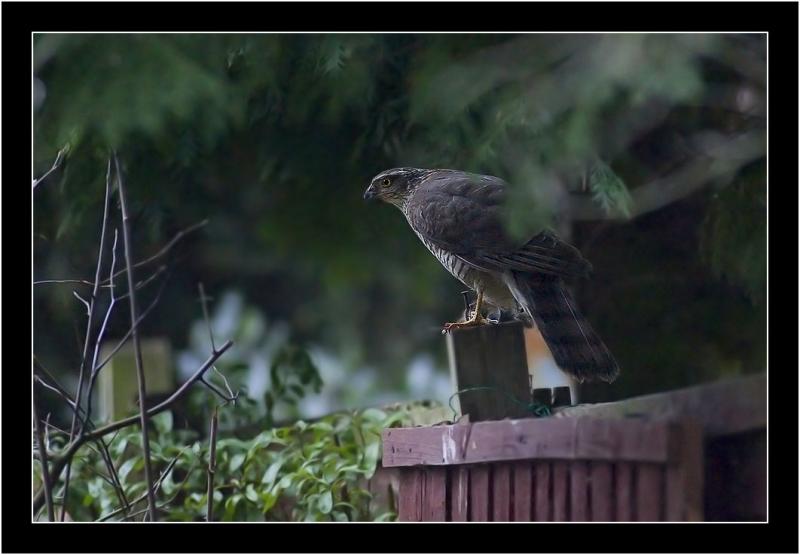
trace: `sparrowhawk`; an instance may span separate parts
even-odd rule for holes
[[[505,231],[502,220],[502,210],[508,195],[508,185],[500,178],[444,169],[394,168],[376,175],[363,195],[366,200],[378,199],[398,207],[422,242],[449,272],[478,295],[473,316],[464,322],[445,324],[444,331],[485,323],[482,310],[484,304],[514,312],[529,325],[535,322],[559,367],[580,381],[598,379],[609,382],[617,377],[619,368],[613,356],[579,311],[563,279],[587,276],[592,268],[576,248],[559,239],[551,230],[545,230],[526,241],[515,241]]]

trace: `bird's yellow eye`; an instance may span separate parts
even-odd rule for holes
[[[386,187],[388,187],[389,186],[391,182],[389,178],[384,178],[382,182],[382,185]]]

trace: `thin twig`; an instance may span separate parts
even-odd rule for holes
[[[117,496],[123,507],[126,514],[130,511],[130,506],[121,483],[120,479],[107,445],[102,437],[96,442],[97,444],[101,455],[112,479],[112,486],[117,494]]]
[[[93,375],[97,374],[113,357],[127,342],[132,333],[134,327],[131,327],[104,359],[93,369]],[[136,321],[136,325],[143,321],[148,314],[153,310],[159,301],[165,287],[169,274],[162,283],[156,296],[147,308],[141,313]]]
[[[205,321],[207,325],[212,350],[216,350],[212,325],[207,305],[208,298],[205,293],[204,287],[201,281],[198,285],[201,304]],[[214,372],[221,377],[228,392],[228,397],[221,393],[214,385],[202,379],[201,382],[227,402],[235,401],[239,394],[234,394],[225,376],[213,365]]]
[[[89,303],[89,302],[84,299],[75,291],[73,291],[73,296],[75,297],[85,305],[87,313],[87,316],[91,314],[91,307]]]
[[[182,449],[170,462],[160,476],[154,485],[157,490],[160,487],[163,481],[172,469],[185,449]],[[96,522],[103,522],[123,512],[126,512],[126,518],[135,516],[142,513],[135,513],[131,515],[128,515],[125,507],[120,507],[112,512],[99,518]],[[128,510],[147,498],[147,492],[128,504]],[[187,474],[188,475],[194,468],[194,463]],[[145,509],[144,512],[146,512],[150,509]],[[181,485],[186,482],[184,480]]]
[[[70,432],[57,426],[49,421],[49,419],[44,420],[45,427],[46,439],[46,443],[49,449],[50,442],[48,438],[49,436],[49,430],[53,430],[56,432],[68,437]]]
[[[137,301],[135,291],[135,286],[132,245],[130,227],[130,219],[122,176],[117,155],[114,152],[114,159],[119,197],[122,215],[123,239],[128,282],[133,347],[135,358],[137,377],[140,420],[145,479],[148,496],[149,513],[151,522],[157,522],[157,511],[153,485],[148,432],[146,385],[137,322]],[[100,281],[98,275],[95,282]]]
[[[106,232],[111,191],[111,161],[109,160],[107,166],[104,206],[98,258],[96,268],[94,285],[92,290],[91,301],[87,308],[87,322],[80,366],[78,383],[74,397],[76,405],[80,405],[82,396],[86,370],[94,310],[98,293],[99,282],[106,241]],[[69,487],[71,465],[68,465],[64,485],[64,502],[62,506],[61,521],[64,521],[66,510],[66,504]],[[72,415],[70,430],[70,441],[72,441],[77,429],[77,410]]]
[[[114,293],[114,283],[112,278],[110,286],[110,298],[109,305],[95,341],[95,344],[91,367],[93,373],[98,358],[103,336],[104,336],[109,319],[114,307],[116,300]],[[114,235],[114,241],[112,247],[112,261],[110,274],[113,276],[116,263],[116,251],[118,236],[117,230],[115,228]],[[91,390],[87,393],[91,396]]]
[[[203,378],[202,377],[199,381],[204,385],[210,390],[221,398],[224,402],[229,402],[234,401],[235,397],[232,393],[230,397],[225,395],[225,393],[220,390],[214,385],[208,381]]]
[[[212,350],[216,349],[214,340],[213,331],[208,311],[207,302],[207,298],[205,294],[204,287],[201,281],[198,285],[200,296],[201,304],[204,316],[208,329]]]
[[[77,407],[72,399],[65,392],[58,388],[54,386],[47,383],[41,376],[34,374],[34,381],[38,383],[42,386],[51,391],[55,393],[65,401],[73,413],[81,408]]]
[[[216,407],[212,415],[209,439],[209,459],[207,471],[207,522],[213,521],[213,505],[214,483],[214,479],[216,468],[216,446],[218,423],[218,412]]]
[[[223,381],[226,388],[228,392],[229,397],[228,401],[234,402],[238,399],[239,393],[238,391],[234,394],[225,376],[214,366],[212,369]]]
[[[39,178],[33,180],[32,185],[32,189],[35,189],[40,183],[60,166],[68,149],[68,146],[64,146],[63,148],[58,151],[56,158],[51,168],[43,175]]]
[[[98,332],[93,353],[89,383],[87,389],[87,404],[86,417],[82,425],[82,429],[88,424],[91,417],[92,403],[92,396],[97,375],[96,364],[103,337],[104,337],[108,322],[116,302],[115,295],[115,285],[113,280],[113,276],[116,264],[116,252],[118,237],[117,229],[115,227],[114,236],[114,241],[112,247],[112,258],[110,272],[112,278],[110,282],[110,301],[103,321]]]
[[[207,225],[210,221],[206,219],[179,231],[163,248],[153,255],[133,265],[135,270],[150,263],[162,257],[166,254],[183,238],[193,232]],[[75,284],[79,284],[94,287],[96,282],[80,279],[50,279],[34,281],[32,285],[51,284],[62,284],[66,283]],[[111,279],[107,279],[100,283],[100,287],[107,287]],[[114,276],[115,278],[124,274],[126,270],[120,270]]]
[[[55,514],[52,497],[51,480],[49,469],[47,452],[41,427],[39,422],[34,398],[32,405],[34,429],[38,446],[40,462],[42,467],[42,476],[43,488],[48,515],[48,522],[55,522]],[[37,513],[36,508],[33,513]]]
[[[68,462],[73,458],[80,447],[87,442],[91,441],[135,424],[139,421],[139,416],[132,416],[109,424],[77,438],[63,449],[63,454],[53,461],[51,476],[57,478]],[[221,346],[219,350],[211,354],[207,360],[166,400],[148,410],[148,417],[152,417],[168,409],[178,400],[183,397],[191,386],[198,381],[225,352],[234,344],[229,339]],[[34,497],[34,509],[38,511],[44,503],[43,493],[41,489]]]
[[[90,286],[94,286],[93,282],[87,280],[75,279],[49,279],[47,280],[42,280],[34,281],[32,285],[51,284],[78,284]]]
[[[185,485],[189,478],[196,468],[194,465],[189,469],[185,478],[181,482],[176,489],[176,493],[169,499],[160,505],[158,509],[166,509],[178,496]],[[145,513],[149,510],[145,509],[129,515],[122,519],[124,521],[134,518]]]
[[[95,284],[91,281],[79,279],[48,279],[46,280],[38,280],[33,282],[33,285],[52,284],[76,284],[89,286],[93,287]],[[147,285],[167,269],[167,265],[161,265],[153,274],[137,283],[136,288],[137,291],[141,289]],[[99,287],[106,289],[111,287],[110,283],[104,282]],[[118,298],[119,301],[127,297],[127,293]]]
[[[203,227],[208,224],[209,220],[205,219],[182,230],[177,233],[162,249],[152,256],[133,265],[134,270],[156,260],[168,253],[172,248],[176,244],[185,236]],[[125,270],[121,270],[113,277],[117,277],[125,273]],[[103,284],[107,284],[109,280],[105,280]]]

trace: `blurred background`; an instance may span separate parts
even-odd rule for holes
[[[182,238],[161,261],[170,268],[141,291],[140,306],[148,305],[169,273],[156,309],[141,325],[144,337],[166,339],[171,353],[166,370],[180,380],[208,356],[210,344],[197,286],[204,283],[216,342],[234,338],[236,346],[217,366],[256,404],[267,402],[275,353],[291,344],[302,348],[319,371],[323,386],[275,417],[315,417],[339,409],[425,399],[444,401],[452,394],[440,325],[461,315],[463,288],[426,250],[394,207],[366,205],[361,197],[372,176],[394,166],[453,168],[503,177],[514,189],[507,212],[510,233],[528,237],[547,224],[579,248],[595,267],[594,278],[573,284],[581,307],[620,362],[622,374],[615,384],[586,386],[582,401],[613,400],[766,369],[766,38],[762,35],[691,34],[557,35],[362,34],[298,35],[67,35],[34,36],[34,176],[44,175],[63,151],[61,165],[34,190],[34,279],[93,279],[98,252],[106,168],[111,147],[118,151],[128,189],[136,258],[153,256],[181,230],[208,218],[208,224]],[[72,293],[89,294],[80,284],[34,285],[34,350],[40,362],[74,392],[87,311]],[[127,304],[121,302],[109,324],[108,338],[120,338],[129,327]]]

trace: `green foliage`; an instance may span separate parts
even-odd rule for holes
[[[599,159],[591,169],[588,176],[589,188],[593,195],[594,200],[600,205],[607,214],[612,215],[619,213],[626,217],[630,217],[632,199],[628,190],[618,175],[605,163]]]
[[[322,380],[307,351],[292,345],[288,345],[281,349],[273,361],[270,368],[271,385],[265,396],[265,404],[267,412],[266,421],[270,426],[274,421],[273,410],[277,402],[282,401],[289,404],[294,405],[309,391],[318,393],[322,386]]]
[[[394,510],[385,500],[377,501],[367,487],[367,480],[373,476],[379,459],[381,430],[402,420],[404,412],[388,414],[375,408],[346,414],[332,415],[311,423],[300,421],[290,426],[266,430],[247,440],[229,437],[217,440],[214,506],[215,520],[232,521],[281,520],[341,521],[385,520],[393,518]],[[203,520],[207,511],[206,474],[209,452],[208,440],[199,440],[192,432],[172,429],[171,413],[163,413],[154,419],[154,429],[151,441],[153,465],[159,477],[158,501],[164,520],[179,521]],[[81,450],[75,460],[68,511],[73,520],[102,520],[122,506],[107,477],[107,470],[95,448],[88,447]],[[117,462],[117,474],[127,497],[131,502],[144,494],[143,467],[138,430],[128,427],[109,442],[110,451]],[[145,508],[144,500],[132,506],[130,513],[134,514]],[[108,520],[124,520],[124,512]]]
[[[168,336],[179,349],[195,316],[197,276],[217,290],[234,286],[290,329],[293,340],[330,349],[351,369],[370,366],[389,381],[400,381],[410,359],[424,351],[445,356],[435,327],[462,311],[461,285],[444,272],[392,208],[365,206],[360,196],[372,175],[393,166],[450,167],[501,176],[513,186],[508,211],[508,231],[522,239],[562,219],[595,268],[594,281],[575,284],[582,307],[628,371],[614,387],[623,395],[654,384],[676,386],[715,376],[709,365],[761,369],[756,359],[765,348],[761,329],[766,258],[763,196],[738,171],[744,159],[715,159],[714,175],[725,175],[715,199],[700,194],[683,201],[657,225],[639,225],[649,215],[619,224],[568,221],[573,195],[588,196],[607,215],[636,213],[630,193],[714,152],[704,148],[704,136],[724,137],[765,128],[766,44],[764,35],[697,34],[517,35],[58,35],[36,34],[33,70],[45,93],[34,114],[34,174],[43,175],[66,142],[70,150],[64,165],[35,191],[34,246],[35,279],[91,277],[94,268],[106,156],[111,145],[119,149],[129,185],[137,254],[153,254],[178,230],[208,217],[210,224],[175,251],[174,278],[143,334]],[[47,286],[34,289],[36,354],[57,369],[74,367],[74,339],[59,332],[73,327],[76,303],[68,287]],[[239,427],[267,401],[261,392],[224,412],[226,430]],[[269,365],[273,355],[250,350],[219,366],[234,381],[254,359]],[[292,417],[292,402],[274,402],[276,421]],[[657,370],[635,374],[657,352]],[[720,323],[720,313],[738,320],[738,328]],[[649,337],[654,321],[666,320],[660,333]],[[740,305],[741,290],[757,305]],[[692,269],[677,276],[672,268]],[[676,305],[674,291],[684,294]]]
[[[250,427],[265,430],[243,438],[237,430],[221,431],[217,441],[214,504],[215,520],[234,521],[272,520],[350,521],[357,520],[386,520],[394,517],[391,499],[378,498],[366,487],[380,460],[381,430],[408,419],[406,410],[398,406],[389,412],[373,409],[333,414],[312,422],[299,421],[287,426],[272,428],[271,406],[264,417],[251,399],[241,395],[236,407],[222,406],[218,411],[238,410]],[[210,445],[194,431],[175,428],[172,412],[164,412],[152,418],[150,447],[153,467],[158,474],[158,500],[165,520],[190,521],[203,519],[207,509],[206,476]],[[68,510],[72,520],[122,520],[127,516],[119,510],[122,503],[97,447],[90,445],[81,449],[74,459]],[[295,347],[286,347],[279,350],[272,364],[273,387],[267,395],[277,403],[296,403],[310,389],[317,390],[323,385],[307,353]],[[134,426],[122,430],[108,441],[123,492],[130,503],[140,497],[128,513],[133,520],[144,507],[143,463],[140,434]],[[56,452],[63,446],[64,438],[60,436],[50,447]],[[211,396],[207,390],[197,389],[193,395]]]
[[[763,169],[760,165],[753,168],[737,183],[728,187],[717,193],[705,220],[702,239],[702,251],[704,258],[714,271],[715,275],[743,288],[753,303],[762,306],[766,299],[766,246],[767,238],[766,205],[766,184],[763,180]]]

